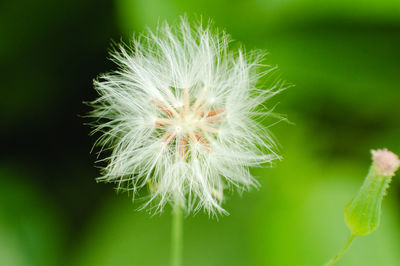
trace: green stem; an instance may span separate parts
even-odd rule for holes
[[[325,265],[325,266],[329,266],[334,264],[338,259],[342,257],[342,256],[350,246],[353,241],[356,237],[356,235],[352,234],[351,234],[348,239],[346,243],[340,251],[326,264]]]
[[[183,211],[181,206],[177,205],[173,208],[172,219],[171,241],[171,266],[182,266],[183,244]]]

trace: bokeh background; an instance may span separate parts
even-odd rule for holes
[[[325,0],[201,0],[197,1],[175,0],[76,0],[62,1],[40,0],[3,0],[0,4],[0,111],[1,133],[0,188],[0,266],[39,266],[54,265],[83,266],[168,265],[170,216],[169,210],[153,217],[144,211],[138,212],[129,195],[115,193],[112,185],[96,184],[95,178],[100,174],[94,164],[97,154],[89,153],[95,138],[88,136],[90,130],[82,116],[90,109],[81,103],[96,98],[91,82],[98,74],[116,68],[107,58],[111,41],[130,40],[132,34],[143,31],[147,26],[154,29],[159,21],[177,22],[179,15],[187,14],[192,20],[213,20],[215,26],[229,32],[234,40],[251,49],[262,49],[269,52],[266,63],[279,66],[278,76],[296,85],[271,100],[271,106],[279,102],[277,111],[286,114],[293,124],[279,123],[271,128],[280,143],[284,160],[277,163],[275,168],[253,169],[263,186],[243,195],[229,194],[225,206],[231,215],[215,220],[202,213],[185,219],[184,265],[199,266],[229,265],[264,266],[322,265],[342,246],[348,234],[343,218],[343,206],[355,194],[365,175],[370,162],[369,149],[386,147],[400,154],[400,2],[396,0]],[[398,175],[393,181],[388,196],[384,199],[382,226],[372,235],[357,239],[351,249],[337,265],[359,266],[400,266],[400,184]]]

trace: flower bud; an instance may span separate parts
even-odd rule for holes
[[[352,234],[357,236],[370,234],[372,232],[378,227],[380,222],[381,206],[382,200],[391,181],[392,177],[400,166],[400,161],[397,155],[385,149],[371,151],[373,161],[369,172],[363,184],[358,193],[345,207],[345,221],[352,233]]]

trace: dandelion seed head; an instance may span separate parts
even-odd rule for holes
[[[255,53],[247,56],[242,50],[234,52],[228,50],[229,38],[225,33],[212,33],[209,27],[192,27],[184,18],[177,28],[172,28],[166,23],[156,31],[141,35],[134,40],[131,46],[121,45],[112,53],[112,58],[120,68],[116,71],[102,75],[93,82],[100,97],[92,103],[94,108],[91,114],[96,120],[94,132],[100,132],[101,136],[97,142],[102,147],[100,151],[111,150],[99,181],[118,183],[118,188],[125,188],[135,191],[143,187],[149,187],[150,196],[145,206],[155,203],[156,210],[161,211],[166,203],[180,204],[189,212],[203,209],[212,214],[225,212],[221,205],[224,199],[224,193],[227,189],[235,187],[241,190],[257,185],[248,168],[271,162],[280,157],[274,152],[275,146],[271,134],[259,121],[272,113],[263,106],[266,100],[280,91],[282,87],[278,84],[264,91],[257,87],[260,77],[270,72],[273,68],[261,65],[262,56]]]

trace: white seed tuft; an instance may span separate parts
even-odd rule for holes
[[[188,212],[203,209],[213,214],[226,212],[221,206],[225,189],[233,186],[242,190],[258,184],[249,171],[249,167],[271,162],[279,157],[274,151],[274,144],[268,130],[256,120],[271,115],[271,110],[266,110],[263,103],[281,90],[279,84],[267,90],[261,90],[255,87],[259,78],[275,68],[260,65],[261,55],[246,56],[241,49],[235,53],[228,51],[229,37],[225,34],[212,34],[209,28],[193,27],[183,18],[178,28],[172,30],[166,23],[154,33],[150,31],[134,40],[131,48],[121,44],[112,54],[113,60],[119,65],[120,70],[102,75],[93,83],[100,97],[92,103],[94,110],[90,115],[96,119],[94,132],[101,132],[102,136],[97,142],[102,148],[111,150],[111,154],[105,159],[107,163],[100,181],[119,183],[117,188],[127,188],[135,192],[142,187],[149,186],[150,198],[145,205],[156,201],[157,210],[161,211],[166,203],[181,204]]]

